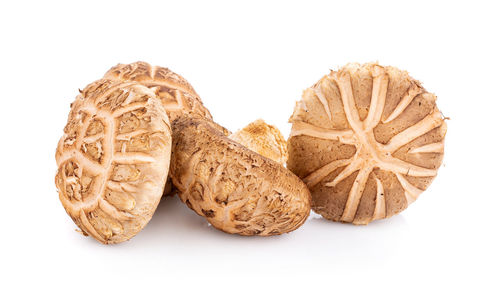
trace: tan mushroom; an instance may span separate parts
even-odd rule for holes
[[[106,72],[103,78],[115,81],[121,81],[136,82],[153,89],[161,101],[171,121],[186,113],[194,116],[201,117],[212,120],[212,117],[208,109],[204,107],[200,98],[191,85],[181,76],[164,67],[157,66],[153,66],[145,62],[138,61],[130,64],[118,64]]]
[[[430,184],[436,175],[443,157],[446,124],[442,115],[436,106],[436,96],[426,91],[419,82],[413,79],[405,72],[392,67],[384,67],[377,64],[349,64],[338,71],[333,71],[303,93],[302,100],[298,102],[291,118],[292,129],[288,143],[289,157],[287,167],[305,181],[311,191],[313,199],[312,209],[327,219],[358,224],[366,224],[374,220],[391,217],[407,208]]]
[[[229,138],[239,143],[253,151],[273,160],[283,165],[286,163],[288,155],[286,141],[279,130],[279,129],[274,126],[265,123],[262,119],[258,119],[229,136]]]
[[[310,212],[310,194],[305,184],[291,172],[277,162],[256,153],[227,137],[209,122],[203,119],[184,116],[177,119],[172,123],[173,131],[178,134],[173,138],[173,149],[170,174],[174,184],[178,189],[181,200],[197,213],[205,218],[215,227],[225,232],[243,235],[258,235],[263,236],[276,235],[292,231],[304,223]]]
[[[171,151],[171,129],[169,120],[159,100],[151,89],[135,83],[123,83],[106,80],[99,80],[87,86],[72,104],[67,124],[56,151],[58,170],[55,180],[60,199],[65,209],[84,235],[90,235],[102,243],[118,243],[129,239],[138,233],[148,223],[160,200],[168,174]]]

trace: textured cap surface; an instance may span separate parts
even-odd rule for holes
[[[190,84],[184,78],[165,67],[153,66],[145,62],[140,62],[130,63],[132,64],[119,64],[111,68],[104,76],[105,79],[124,81],[134,81],[153,89],[161,101],[171,121],[183,114],[191,114],[195,116],[203,117],[211,120],[212,118],[208,110],[204,107],[200,98]]]
[[[120,81],[137,82],[152,89],[160,100],[171,122],[181,116],[186,115],[204,118],[211,121],[212,117],[207,108],[205,108],[200,98],[190,84],[184,78],[165,67],[153,66],[145,62],[140,61],[129,64],[118,64],[110,69],[104,76],[105,79],[110,79],[116,81]],[[164,192],[165,195],[176,193],[169,177]],[[229,131],[215,123],[212,125],[227,135]],[[171,136],[176,136],[175,131]]]
[[[173,122],[173,129],[179,134],[173,138],[173,151],[170,175],[174,184],[178,188],[181,200],[197,213],[205,217],[215,227],[226,232],[244,235],[257,235],[264,236],[281,234],[292,231],[304,223],[310,212],[310,194],[304,183],[291,172],[276,162],[260,155],[229,139],[205,120],[186,117],[182,117]]]
[[[292,130],[288,141],[289,153],[288,168],[302,178],[311,190],[314,210],[329,220],[366,224],[373,220],[389,217],[402,211],[410,204],[428,187],[435,176],[442,160],[446,124],[435,103],[436,97],[424,89],[419,82],[413,79],[405,72],[392,67],[385,67],[374,64],[350,64],[337,71],[333,71],[303,93],[302,100],[298,102],[291,118]]]
[[[279,129],[274,126],[266,124],[262,119],[258,119],[244,127],[244,128],[230,135],[229,138],[239,143],[253,151],[273,160],[281,164],[285,164],[288,156],[287,149],[287,144]]]
[[[171,130],[169,120],[159,101],[151,89],[134,83],[120,83],[107,80],[99,80],[87,86],[72,104],[64,134],[60,140],[56,152],[58,170],[55,180],[61,202],[67,212],[85,235],[90,235],[102,243],[118,243],[129,239],[139,232],[149,221],[156,208],[161,197],[168,173],[171,151]]]

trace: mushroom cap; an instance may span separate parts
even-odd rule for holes
[[[286,141],[279,130],[279,129],[274,126],[265,123],[262,119],[258,119],[229,136],[229,138],[239,143],[257,153],[273,160],[283,165],[286,163],[288,155]]]
[[[149,221],[159,203],[168,174],[171,151],[171,129],[169,120],[159,100],[151,89],[136,83],[99,80],[87,86],[72,104],[64,134],[60,140],[56,152],[56,160],[58,169],[55,180],[61,202],[66,211],[80,229],[84,235],[90,235],[102,243],[118,243],[129,239],[138,233]]]
[[[258,235],[263,236],[276,235],[292,231],[304,223],[310,212],[310,194],[304,183],[295,175],[278,163],[254,152],[230,139],[204,119],[184,116],[173,122],[171,127],[179,134],[173,138],[173,150],[170,174],[174,184],[178,189],[181,200],[197,213],[205,218],[216,228],[228,233],[243,235]]]
[[[313,198],[312,205],[313,210],[330,220],[363,224],[392,216],[406,209],[432,182],[442,161],[446,124],[435,102],[436,96],[428,92],[405,72],[393,67],[385,67],[372,63],[368,64],[349,64],[337,71],[333,71],[304,92],[291,117],[292,129],[288,142],[289,159],[286,166],[308,184]]]
[[[204,106],[200,98],[191,85],[184,78],[165,67],[153,66],[145,62],[138,61],[130,64],[118,64],[105,73],[103,79],[110,79],[116,81],[129,81],[136,82],[153,89],[158,97],[161,101],[171,122],[181,115],[186,114],[202,117],[212,120],[210,112]]]

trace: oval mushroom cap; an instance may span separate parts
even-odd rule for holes
[[[160,200],[168,173],[171,153],[171,130],[168,118],[160,102],[149,88],[135,83],[119,83],[106,80],[99,80],[87,86],[72,104],[67,124],[56,151],[58,170],[55,180],[59,193],[59,197],[66,211],[81,230],[84,235],[90,235],[102,243],[118,243],[129,239],[135,235],[148,223]]]
[[[197,213],[205,217],[214,227],[229,233],[266,236],[286,233],[294,230],[304,223],[310,212],[310,194],[304,183],[291,172],[276,162],[264,157],[229,139],[205,120],[195,118],[181,117],[172,124],[173,129],[179,133],[173,140],[173,150],[170,174],[174,184],[178,188],[181,200]]]
[[[404,210],[428,187],[436,175],[442,160],[446,123],[435,103],[436,97],[424,89],[419,82],[413,79],[405,72],[392,67],[385,67],[374,64],[350,64],[337,71],[333,71],[303,93],[302,100],[298,102],[291,118],[292,129],[288,143],[289,158],[287,167],[305,181],[310,189],[313,197],[312,209],[330,220],[365,224],[377,219],[387,218]]]

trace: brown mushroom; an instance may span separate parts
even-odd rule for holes
[[[330,220],[362,224],[366,224],[374,220],[391,217],[407,208],[429,186],[436,175],[443,157],[446,128],[445,120],[436,105],[436,96],[426,91],[419,82],[411,78],[408,73],[393,67],[386,67],[375,64],[349,64],[337,71],[333,71],[304,92],[291,117],[292,129],[288,143],[289,156],[287,167],[303,179],[310,189],[313,197],[313,210]]]
[[[276,235],[292,231],[304,223],[310,212],[310,194],[305,184],[291,172],[278,163],[255,152],[230,139],[205,119],[183,116],[172,122],[173,132],[178,134],[173,137],[173,149],[170,173],[173,183],[178,189],[181,200],[197,213],[205,218],[215,227],[225,232],[243,235],[258,235],[263,236]]]
[[[168,174],[171,151],[171,130],[169,120],[159,101],[152,90],[136,83],[121,83],[108,80],[99,80],[87,86],[77,97],[73,103],[63,135],[59,142],[56,152],[58,170],[55,180],[61,202],[67,212],[84,235],[90,235],[102,243],[118,243],[129,239],[138,233],[150,220],[160,200]]]
[[[229,136],[229,138],[239,143],[253,151],[273,160],[283,165],[286,163],[288,155],[287,150],[287,144],[279,129],[274,126],[265,123],[262,119],[258,119]]]

